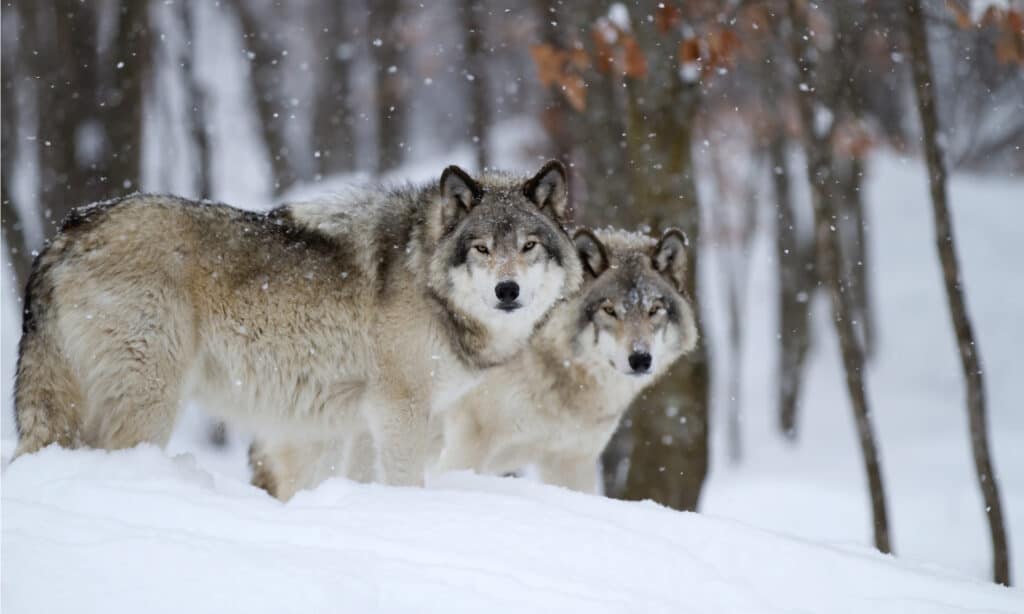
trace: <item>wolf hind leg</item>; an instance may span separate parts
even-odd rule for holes
[[[181,305],[158,293],[134,301],[138,311],[135,318],[122,322],[101,322],[76,340],[75,354],[79,356],[88,403],[87,417],[82,426],[82,444],[107,449],[124,449],[146,442],[164,447],[169,439],[181,408],[185,377],[195,357],[194,334],[187,311]]]
[[[15,390],[15,416],[19,440],[15,456],[33,453],[46,446],[54,443],[65,448],[73,448],[80,445],[81,414],[86,407],[80,384],[66,358],[46,330],[27,330],[20,341]]]
[[[347,443],[347,447],[345,463],[345,476],[352,480],[363,483],[369,483],[374,481],[378,473],[376,468],[377,460],[377,453],[374,446],[373,438],[369,431],[364,430],[350,437]]]

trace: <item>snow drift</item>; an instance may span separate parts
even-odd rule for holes
[[[152,446],[121,452],[49,449],[13,462],[3,474],[3,612],[308,612],[331,611],[372,612],[815,612],[1024,612],[1024,596],[1010,589],[914,567],[868,550],[819,545],[697,514],[675,512],[649,503],[631,503],[589,496],[521,480],[450,474],[433,479],[427,489],[397,488],[332,480],[284,505],[237,479],[202,471],[190,455],[170,457]]]

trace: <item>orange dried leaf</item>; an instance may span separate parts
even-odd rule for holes
[[[623,74],[628,77],[639,78],[646,76],[647,72],[647,62],[642,50],[634,37],[630,35],[622,37],[623,57]]]
[[[678,57],[680,63],[683,64],[697,62],[700,60],[700,45],[698,39],[694,38],[687,38],[680,42],[679,46]]]
[[[738,35],[731,29],[725,29],[719,32],[718,41],[718,51],[725,61],[731,61],[738,50],[742,47],[742,43]]]
[[[681,8],[673,4],[666,2],[660,3],[655,15],[655,21],[657,28],[662,34],[666,33],[675,28],[682,22],[682,12]]]
[[[1024,16],[1017,10],[1012,9],[1007,12],[1005,20],[1005,24],[1009,32],[1019,34],[1024,33]]]
[[[980,20],[981,24],[986,27],[990,27],[999,24],[1001,20],[1001,10],[994,5],[989,5],[987,9],[984,12]]]
[[[971,25],[971,20],[969,15],[964,8],[953,0],[947,0],[947,7],[953,14],[958,27],[962,29],[968,29]]]
[[[581,48],[576,48],[569,52],[569,64],[575,69],[581,71],[585,70],[591,66],[591,60],[585,49]]]
[[[531,46],[530,53],[538,71],[538,78],[543,86],[548,86],[557,82],[562,72],[562,65],[564,61],[563,52],[548,44],[540,44]]]
[[[1020,63],[1022,60],[1021,48],[1014,36],[1006,34],[999,36],[996,44],[995,55],[998,62],[1002,64],[1011,64]]]
[[[583,111],[586,107],[586,86],[585,82],[581,76],[572,74],[563,74],[559,81],[562,93],[573,108],[577,111]]]

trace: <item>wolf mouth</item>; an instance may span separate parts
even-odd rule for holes
[[[522,304],[518,302],[512,303],[504,303],[496,305],[497,309],[510,313],[515,311],[522,307]]]

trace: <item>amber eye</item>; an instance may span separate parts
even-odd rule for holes
[[[475,245],[474,248],[477,251],[482,254],[489,254],[489,251],[487,247],[483,245]]]
[[[607,305],[603,307],[603,311],[610,316],[614,317],[618,317],[613,307],[609,305]]]
[[[656,316],[665,310],[662,305],[654,305],[649,312],[649,316],[652,317]]]
[[[536,245],[536,241],[529,241],[524,244],[524,245],[522,249],[523,252],[527,252],[533,249]]]

